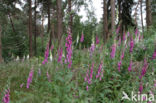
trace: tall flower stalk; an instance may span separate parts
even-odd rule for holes
[[[5,94],[2,101],[4,102],[2,103],[10,103],[10,89],[7,89],[5,92]]]
[[[128,69],[129,73],[132,69],[132,60],[130,60],[130,63]]]
[[[148,66],[148,64],[146,58],[144,60],[144,64],[141,72],[140,79],[142,79],[142,77],[146,74]]]
[[[62,57],[63,51],[61,47],[59,51],[58,49],[58,62],[61,63],[62,63]]]
[[[90,57],[92,57],[94,51],[96,46],[94,45],[96,44],[91,44],[90,51]]]
[[[121,69],[122,61],[121,59],[118,63],[118,70],[120,73]]]
[[[96,80],[97,79],[99,78],[101,81],[101,77],[103,77],[102,64],[103,64],[101,60],[100,66],[99,64],[98,72],[96,76]]]
[[[140,93],[142,93],[143,89],[143,85],[141,81],[140,83],[139,90]]]
[[[133,37],[131,37],[130,44],[130,53],[134,52],[133,51],[134,45]]]
[[[71,60],[72,54],[72,38],[70,30],[68,30],[68,36],[67,36],[65,45],[67,53],[65,61],[68,63],[68,68],[71,68],[72,62],[72,58]]]
[[[86,90],[88,91],[89,86],[88,85],[92,83],[93,73],[94,64],[93,62],[90,70],[89,72],[89,69],[87,70],[86,75],[84,80],[86,81],[84,82],[87,82]]]
[[[82,43],[84,40],[84,35],[82,31],[80,42]]]
[[[96,34],[96,44],[100,44],[98,43],[100,42],[98,36]]]
[[[32,84],[32,80],[34,72],[33,66],[29,73],[29,75],[27,81],[27,88],[29,88],[30,84],[31,82]]]
[[[152,59],[156,59],[156,49],[153,54]]]
[[[114,43],[111,48],[112,50],[110,55],[112,59],[115,57],[116,49],[116,43]]]
[[[49,50],[49,44],[48,42],[45,52],[44,57],[44,62],[43,60],[42,64],[48,63]]]

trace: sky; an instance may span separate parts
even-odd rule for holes
[[[102,18],[103,11],[102,6],[103,8],[102,1],[104,0],[92,0],[93,2],[93,9],[94,7],[96,17],[98,22],[100,21],[100,18]],[[85,16],[87,16],[85,11],[83,7],[82,7],[79,14],[83,16],[82,21],[88,20],[87,19],[87,17]]]

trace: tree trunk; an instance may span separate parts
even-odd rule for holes
[[[137,18],[138,14],[137,16],[138,7],[140,0],[138,0],[137,4],[136,5],[135,12],[134,10],[135,22],[136,27],[137,25]]]
[[[42,19],[42,26],[41,37],[42,47],[42,51],[44,51],[44,16]]]
[[[111,0],[111,28],[112,34],[115,30],[115,0]]]
[[[33,55],[32,46],[32,6],[31,8],[32,3],[31,0],[28,0],[29,6],[29,53],[30,59]]]
[[[144,32],[144,28],[143,19],[142,6],[142,0],[140,0],[140,5],[141,17],[142,29],[142,34]]]
[[[71,0],[68,0],[68,12],[70,16],[69,19],[69,27],[72,33],[72,25],[73,19],[71,9],[72,11]]]
[[[108,24],[107,11],[107,1],[105,0],[103,0],[103,7],[104,5],[103,10],[103,14],[104,12],[103,16],[104,20],[103,21],[104,33],[103,32],[104,36],[104,40],[105,44],[108,37]]]
[[[61,43],[62,39],[61,41],[62,35],[62,9],[61,4],[62,6],[62,0],[57,0],[57,32],[58,38],[58,42],[59,48],[61,45]]]
[[[13,32],[15,33],[16,32],[15,29],[12,19],[10,13],[8,14],[12,28]]]
[[[36,12],[37,5],[37,1],[35,0],[35,16],[34,17],[35,21],[34,19],[35,23],[35,29],[34,42],[34,54],[36,57],[37,53],[37,48],[36,39],[37,35],[36,26],[36,16],[37,10]]]
[[[147,29],[150,29],[148,28],[152,25],[152,21],[151,10],[151,0],[146,0],[146,19]]]
[[[118,0],[118,5],[119,17],[119,25],[120,29],[119,31],[121,38],[123,35],[123,31],[122,18],[121,5],[121,0]]]
[[[50,25],[51,27],[50,18],[50,0],[48,0],[48,12],[47,10],[48,18],[48,31],[47,32],[49,33],[51,28]]]
[[[1,35],[2,31],[1,24],[0,26],[0,63],[4,62],[3,61],[2,54],[2,44],[1,40],[2,34]]]

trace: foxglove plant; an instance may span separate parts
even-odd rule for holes
[[[99,80],[101,81],[103,77],[104,70],[102,70]]]
[[[128,33],[127,31],[127,37],[131,36],[130,35],[129,31]]]
[[[82,32],[80,42],[82,43],[84,40],[84,34]]]
[[[154,80],[154,87],[156,87],[156,80]]]
[[[90,57],[92,57],[94,51],[96,46],[94,45],[96,44],[91,44],[90,51]]]
[[[125,50],[125,48],[122,52],[121,56],[121,60],[125,59],[124,58]]]
[[[100,42],[98,36],[96,34],[96,44],[100,44],[98,43]]]
[[[122,61],[121,59],[118,63],[118,71],[120,72],[121,67],[122,63]]]
[[[139,92],[142,93],[143,89],[143,86],[141,81],[139,88]]]
[[[86,83],[89,77],[89,68],[86,73],[86,76],[84,80],[85,80]]]
[[[89,77],[88,80],[88,84],[91,84],[93,76],[93,72],[94,64],[93,62],[92,64]]]
[[[99,66],[98,71],[98,72],[96,76],[96,80],[97,79],[99,78],[100,80],[100,78],[102,74],[101,75],[102,71],[102,60]]]
[[[27,81],[27,88],[29,88],[30,84],[31,82],[32,84],[32,80],[34,71],[33,66],[29,73],[29,75]]]
[[[70,30],[68,32],[68,36],[67,36],[65,45],[67,53],[65,61],[66,62],[68,63],[68,68],[71,68],[72,62],[71,55],[72,57],[72,38]]]
[[[44,56],[44,62],[43,60],[42,64],[48,63],[49,50],[49,44],[48,42],[46,49]]]
[[[130,63],[128,69],[129,73],[132,69],[132,60],[130,60]]]
[[[21,88],[25,85],[24,84],[25,83],[20,84],[20,88]]]
[[[140,79],[142,79],[142,78],[146,73],[147,72],[148,64],[146,58],[144,60],[144,65],[141,72]]]
[[[152,59],[156,59],[156,49],[153,54]]]
[[[5,94],[2,101],[4,102],[2,103],[10,103],[10,89],[9,89],[5,91]]]
[[[133,37],[131,37],[130,44],[130,53],[134,52],[133,51],[134,45]]]
[[[58,49],[58,62],[61,63],[62,63],[62,56],[63,52],[62,47],[59,51]]]
[[[112,59],[115,57],[116,49],[116,43],[114,43],[111,48],[112,50],[110,55]]]
[[[125,51],[127,47],[127,44],[125,44],[125,46],[123,50],[122,49],[121,60],[123,60],[125,55]]]
[[[94,64],[93,62],[89,73],[89,69],[87,70],[85,78],[84,77],[85,82],[87,82],[86,90],[88,91],[89,86],[87,85],[91,84],[93,76],[93,72]]]

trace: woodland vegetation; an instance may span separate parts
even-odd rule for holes
[[[93,0],[0,0],[0,79],[0,102],[5,103],[136,103],[156,103],[156,0],[99,0],[102,5],[101,7],[103,11],[102,17],[99,22],[94,12],[99,12],[92,9],[93,5]],[[123,95],[123,91],[130,96],[132,91],[139,95],[144,94],[148,94],[148,96],[138,97],[134,100],[129,99],[122,100]],[[83,7],[88,19],[83,22],[83,15],[79,15]],[[150,98],[151,94],[155,96],[155,98]]]

